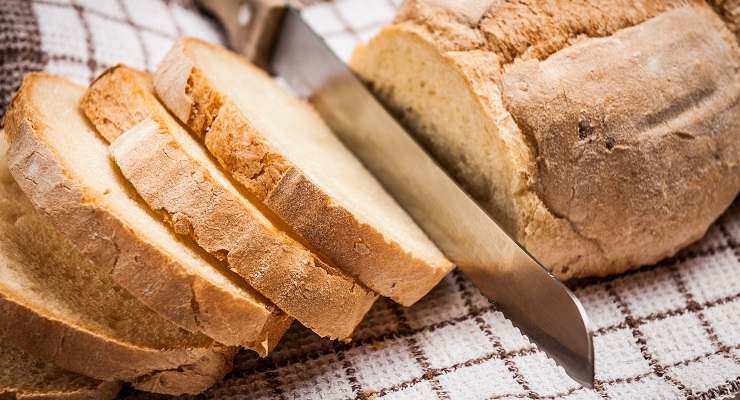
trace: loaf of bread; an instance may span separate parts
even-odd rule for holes
[[[282,88],[265,73],[229,51],[194,39],[187,38],[179,41],[165,57],[155,75],[155,87],[158,95],[171,112],[191,129],[220,164],[248,191],[292,228],[310,247],[369,288],[404,305],[413,304],[439,282],[453,266],[411,219],[352,154],[347,150],[309,106]]]
[[[734,199],[740,188],[740,55],[737,41],[718,14],[702,1],[668,0],[551,2],[538,0],[512,1],[485,1],[413,0],[406,2],[395,21],[354,53],[351,65],[419,139],[516,239],[533,253],[560,278],[608,275],[660,260],[701,237],[712,222]]]
[[[6,163],[4,145],[0,144],[0,220],[0,341],[44,361],[73,372],[104,381],[124,380],[143,390],[168,394],[198,393],[214,384],[230,369],[234,350],[215,343],[205,336],[186,332],[150,310],[112,281],[101,269],[86,258],[38,214],[11,176]],[[9,112],[10,117],[6,126],[12,151],[19,134],[14,123],[19,104],[17,96]],[[20,129],[54,129],[53,121],[35,119],[33,127],[26,124]],[[16,380],[15,386],[24,383]]]
[[[322,336],[347,340],[378,296],[344,273],[329,266],[278,227],[280,221],[267,215],[259,203],[241,194],[200,145],[156,100],[150,75],[122,66],[116,66],[103,73],[89,88],[81,104],[82,109],[111,144],[111,155],[122,173],[149,206],[163,216],[178,234],[190,237],[206,251],[222,261],[279,307]]]

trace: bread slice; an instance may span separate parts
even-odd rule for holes
[[[360,163],[339,141],[310,107],[277,85],[268,75],[227,50],[195,39],[186,38],[179,41],[160,64],[155,76],[155,90],[166,106],[200,138],[210,152],[226,170],[322,255],[378,293],[409,306],[427,293],[453,266]]]
[[[224,344],[248,347],[264,356],[274,347],[291,322],[291,318],[275,307],[231,272],[182,243],[140,201],[110,160],[107,143],[98,136],[77,107],[85,89],[61,78],[43,74],[33,74],[26,78],[7,114],[7,130],[10,135],[10,168],[16,179],[38,209],[85,255],[89,257],[117,283],[155,311],[191,332],[200,332]]]
[[[47,222],[35,212],[33,206],[11,177],[4,157],[0,157],[0,341],[65,369],[100,380],[125,380],[142,390],[168,394],[197,393],[211,386],[229,370],[234,351],[216,343],[202,335],[188,333],[156,314],[118,286],[95,265],[82,255]],[[36,121],[36,128],[49,129],[43,121]],[[7,124],[8,133],[14,131],[13,124]],[[1,154],[5,154],[4,145],[0,145]]]
[[[350,64],[431,151],[508,230],[561,279],[612,274],[660,260],[703,236],[709,226],[733,200],[740,189],[740,49],[717,15],[702,1],[664,0],[563,2],[556,4],[547,1],[489,2],[490,8],[472,20],[448,0],[449,8],[432,6],[430,1],[408,0],[393,24],[382,29],[368,44],[357,48]]]
[[[347,340],[377,296],[345,274],[324,264],[321,260],[271,223],[252,201],[239,192],[201,146],[166,110],[156,99],[150,75],[123,66],[116,66],[106,71],[91,85],[81,103],[82,110],[111,143],[111,153],[120,170],[149,206],[163,216],[178,234],[192,237],[203,249],[220,259],[279,307],[322,336]]]
[[[120,390],[120,383],[113,381],[106,382],[93,379],[58,368],[53,364],[34,357],[5,343],[0,343],[0,399],[35,400],[102,400],[113,399]]]

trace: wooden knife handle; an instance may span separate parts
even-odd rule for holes
[[[288,4],[288,0],[198,0],[198,3],[220,20],[229,38],[230,46],[236,51],[241,53],[252,62],[263,69],[267,69],[273,45],[280,27],[283,14]]]

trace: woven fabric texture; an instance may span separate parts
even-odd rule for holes
[[[573,284],[595,327],[596,387],[591,391],[572,381],[525,337],[456,270],[416,306],[407,309],[381,299],[364,320],[351,344],[323,340],[296,323],[270,358],[260,359],[252,352],[241,352],[232,373],[222,382],[200,397],[218,399],[345,399],[379,398],[390,399],[722,399],[740,393],[740,202],[736,202],[699,242],[661,263],[615,277]],[[223,44],[223,32],[188,1],[101,0],[77,1],[47,0],[4,0],[0,5],[0,115],[18,86],[24,73],[34,70],[47,70],[86,84],[107,67],[122,62],[141,69],[153,69],[178,35],[192,35]],[[358,42],[367,39],[392,18],[401,0],[339,0],[310,5],[303,13],[309,22],[344,60]],[[122,398],[143,399],[153,396],[125,389]]]

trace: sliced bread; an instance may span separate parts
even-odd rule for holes
[[[7,168],[6,159],[0,157],[0,341],[67,370],[102,380],[124,380],[143,390],[168,394],[197,393],[211,386],[229,370],[234,351],[221,345],[202,335],[188,333],[150,310],[116,284],[95,265],[86,258],[34,210],[33,206],[13,180]],[[37,128],[48,129],[43,121],[36,121]]]
[[[160,64],[155,76],[156,91],[164,104],[202,140],[209,151],[232,176],[285,222],[319,253],[378,293],[409,306],[427,293],[453,266],[362,165],[338,140],[311,107],[279,86],[265,73],[228,50],[194,39],[186,38],[179,41]]]
[[[727,26],[734,34],[740,44],[740,0],[708,0],[708,2],[723,20]]]
[[[91,85],[81,103],[81,108],[107,140],[112,141],[111,154],[121,171],[147,204],[165,218],[178,234],[192,237],[203,249],[220,259],[279,307],[319,334],[331,338],[348,339],[376,298],[373,292],[356,283],[353,278],[323,263],[319,258],[279,229],[258,209],[258,205],[240,193],[202,147],[167,111],[156,99],[150,75],[124,66],[116,66],[106,71]]]
[[[9,160],[11,172],[37,208],[85,255],[89,257],[118,284],[155,311],[191,332],[200,332],[224,344],[248,347],[264,356],[272,349],[291,322],[291,318],[279,310],[227,269],[181,242],[141,202],[109,158],[107,143],[98,136],[79,110],[79,102],[86,89],[62,78],[40,73],[27,76],[7,113],[6,128],[10,138]]]
[[[0,399],[32,400],[102,400],[113,399],[120,390],[120,383],[113,381],[100,381],[61,369],[49,362],[44,361],[5,343],[0,343]]]

